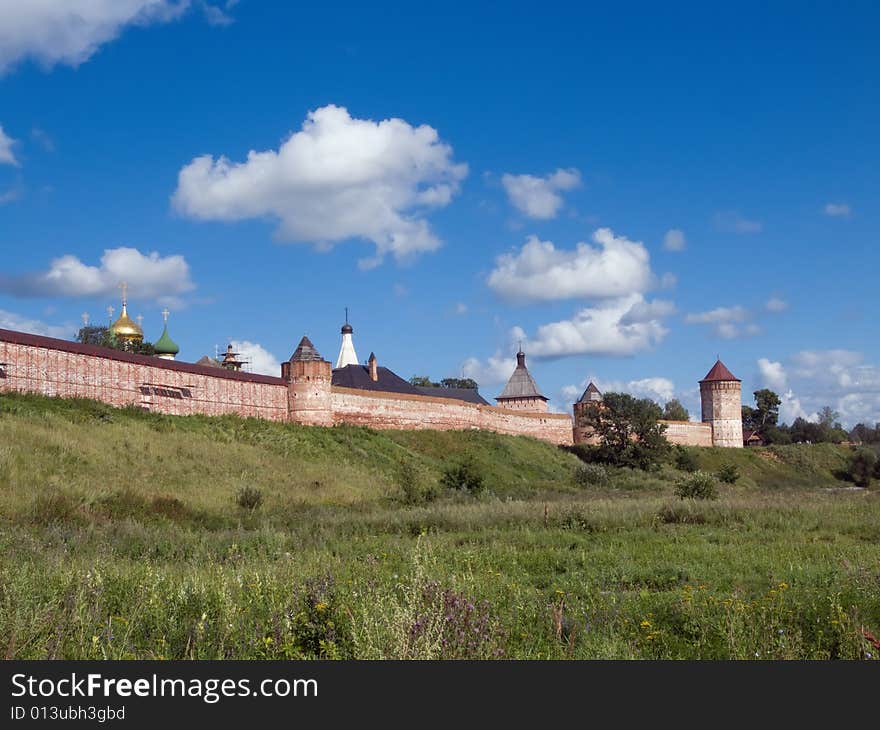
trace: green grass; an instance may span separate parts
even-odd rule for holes
[[[740,658],[866,658],[877,653],[862,635],[864,629],[880,635],[880,502],[877,491],[843,492],[836,474],[847,464],[848,450],[830,444],[753,450],[694,449],[701,470],[712,471],[734,462],[743,476],[736,485],[720,485],[718,501],[678,500],[671,492],[680,473],[668,464],[655,473],[611,469],[602,487],[577,487],[575,456],[536,440],[477,432],[377,432],[357,427],[313,428],[236,418],[166,417],[82,402],[5,394],[0,399],[0,650],[7,658],[287,658],[291,657]],[[436,488],[445,469],[464,459],[474,460],[487,486],[477,497]],[[399,483],[404,464],[424,490],[440,496],[407,505]],[[253,511],[235,504],[242,487],[258,488],[264,501]]]

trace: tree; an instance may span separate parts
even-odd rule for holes
[[[673,421],[689,421],[689,412],[681,403],[678,399],[672,399],[666,403],[663,414],[663,419]]]
[[[596,451],[597,460],[611,464],[646,469],[653,468],[662,461],[670,446],[664,435],[666,425],[658,423],[663,414],[659,406],[649,399],[637,399],[626,393],[605,393],[602,403],[591,403],[584,413],[585,425],[593,431],[600,441]]]
[[[441,380],[440,385],[445,388],[455,388],[478,389],[478,385],[477,382],[469,378],[446,378]]]
[[[410,378],[410,384],[416,387],[440,387],[440,384],[431,381],[429,376],[421,376],[415,375]]]
[[[155,355],[155,349],[152,343],[145,341],[125,343],[119,340],[108,327],[92,326],[87,326],[80,329],[75,337],[76,341],[81,343],[144,355]]]
[[[756,409],[746,405],[741,407],[743,428],[749,430],[757,430],[757,414]]]
[[[853,455],[850,462],[849,475],[852,480],[857,486],[864,487],[870,486],[871,480],[874,473],[877,462],[877,456],[873,450],[864,448],[856,451]]]
[[[782,401],[776,393],[768,389],[761,389],[753,393],[755,399],[756,407],[754,416],[757,430],[761,430],[769,426],[773,426],[777,425],[779,414],[779,407]]]

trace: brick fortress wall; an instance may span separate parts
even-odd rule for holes
[[[60,340],[4,330],[0,330],[0,391],[32,392],[50,396],[91,398],[117,407],[136,406],[152,411],[176,415],[202,414],[209,415],[235,414],[281,421],[288,420],[288,385],[279,378],[230,371],[164,360]]]
[[[0,329],[0,392],[31,392],[49,396],[91,398],[117,407],[134,406],[170,415],[217,415],[230,414],[318,425],[353,423],[379,429],[433,429],[444,430],[478,428],[513,435],[527,435],[556,444],[572,444],[571,418],[564,414],[530,413],[427,396],[404,395],[331,387],[329,363],[289,363],[284,378],[243,373],[132,354],[61,340]]]
[[[475,428],[513,435],[526,435],[556,444],[570,445],[572,441],[572,420],[567,414],[531,413],[428,396],[362,391],[333,385],[331,391],[331,404],[334,421],[388,429],[425,429],[448,430]]]

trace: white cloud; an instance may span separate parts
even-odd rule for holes
[[[169,22],[181,16],[191,4],[186,0],[0,0],[0,76],[21,60],[32,59],[47,69],[57,64],[77,66],[89,59],[102,45],[117,38],[126,27],[134,25],[143,26]]]
[[[191,281],[189,266],[182,255],[161,256],[156,252],[145,254],[134,248],[121,247],[105,250],[98,266],[85,264],[78,257],[69,254],[52,260],[48,270],[19,276],[0,276],[0,290],[21,297],[72,297],[119,296],[119,283],[125,281],[129,286],[129,298],[152,300],[171,306],[180,306],[182,296],[196,287]]]
[[[671,289],[678,285],[678,277],[674,273],[668,272],[663,274],[661,278],[659,283],[661,289]]]
[[[764,386],[777,391],[785,391],[788,386],[788,378],[784,367],[782,363],[777,361],[771,361],[766,358],[760,358],[757,362],[759,369],[761,380]]]
[[[668,332],[662,323],[662,318],[674,310],[672,303],[661,301],[647,302],[641,294],[636,293],[629,296],[606,300],[595,305],[581,309],[572,319],[555,322],[539,326],[534,337],[528,339],[528,353],[536,357],[553,358],[581,354],[610,355],[624,356],[648,349],[662,341]]]
[[[679,229],[671,229],[664,235],[664,248],[669,251],[679,252],[684,250],[686,246],[686,241],[684,233]]]
[[[50,325],[39,320],[31,319],[15,313],[0,309],[0,328],[40,335],[58,338],[70,338],[75,332],[77,328],[70,326],[62,326]]]
[[[723,339],[735,339],[757,335],[761,332],[761,328],[753,322],[748,321],[752,315],[745,307],[738,305],[730,307],[720,307],[709,311],[687,314],[684,320],[689,324],[708,324],[713,334]]]
[[[713,221],[715,228],[723,232],[745,234],[760,233],[763,229],[763,224],[759,221],[751,220],[746,218],[734,211],[723,211],[715,214]]]
[[[458,302],[455,306],[455,314],[460,315],[465,315],[468,311],[468,306],[462,302]]]
[[[13,151],[13,145],[17,142],[4,132],[2,124],[0,127],[0,164],[6,164],[15,166],[19,166],[19,163]]]
[[[489,274],[488,285],[500,297],[515,301],[547,301],[574,298],[605,298],[626,296],[647,290],[653,281],[648,251],[641,242],[633,242],[607,228],[602,228],[595,231],[592,237],[595,246],[581,242],[572,250],[557,249],[552,242],[540,240],[532,235],[518,252],[503,254],[496,259],[496,268]]]
[[[849,217],[852,211],[850,205],[845,203],[829,203],[824,206],[824,214],[831,217]]]
[[[271,353],[258,343],[254,343],[246,340],[232,340],[231,344],[235,352],[239,353],[241,359],[248,363],[246,367],[247,371],[253,373],[274,376],[279,376],[281,367],[280,361]]]
[[[781,393],[780,420],[790,424],[797,416],[812,421],[818,420],[818,412],[827,405],[840,414],[841,422],[849,428],[859,422],[872,425],[880,421],[880,365],[866,363],[863,353],[842,349],[800,351],[791,356],[784,367],[778,362],[765,361],[764,365],[759,361],[763,384]]]
[[[766,302],[765,307],[768,312],[775,313],[779,313],[788,309],[788,302],[777,297],[772,297]]]
[[[582,183],[579,171],[573,167],[568,169],[559,169],[543,178],[526,174],[521,175],[503,174],[501,181],[511,204],[527,217],[535,219],[554,219],[564,202],[559,192],[574,189]]]
[[[597,376],[592,376],[582,381],[580,385],[565,385],[561,390],[561,399],[565,402],[573,403],[582,395],[589,382],[593,382],[602,393],[609,392],[618,392],[627,393],[639,398],[649,398],[662,405],[676,397],[676,391],[674,383],[670,379],[658,376],[629,381],[613,380],[607,380]]]
[[[22,194],[22,189],[17,186],[9,189],[1,193],[0,194],[0,205],[4,205],[15,201],[21,198]]]
[[[516,367],[516,357],[505,356],[498,351],[484,362],[474,357],[467,358],[461,365],[462,377],[473,379],[482,387],[504,383],[508,380]]]
[[[225,157],[199,156],[180,170],[173,203],[178,212],[202,220],[234,221],[265,217],[278,220],[277,238],[293,242],[311,242],[325,246],[348,239],[363,238],[376,244],[376,257],[360,261],[363,267],[375,266],[389,253],[399,260],[436,249],[442,244],[423,216],[428,209],[447,206],[467,173],[467,165],[452,162],[452,147],[440,141],[436,129],[426,125],[415,127],[396,117],[378,122],[352,118],[345,108],[329,105],[310,112],[300,131],[292,133],[277,150],[250,151],[245,162],[233,162]]]

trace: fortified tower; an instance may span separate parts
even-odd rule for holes
[[[702,422],[712,424],[712,445],[718,447],[743,448],[741,386],[741,381],[733,375],[719,359],[700,383]]]
[[[548,399],[541,394],[534,379],[529,372],[525,363],[525,355],[521,348],[517,354],[517,365],[514,371],[500,396],[496,397],[499,407],[510,409],[546,413]]]
[[[578,444],[585,444],[596,443],[596,438],[592,428],[588,422],[590,411],[595,408],[601,408],[603,398],[601,393],[594,383],[590,382],[581,397],[573,406],[574,421],[573,426],[573,443]]]
[[[282,378],[288,382],[288,404],[290,420],[307,425],[333,425],[331,398],[332,370],[330,362],[323,359],[308,338],[304,336],[288,362],[282,364]]]

